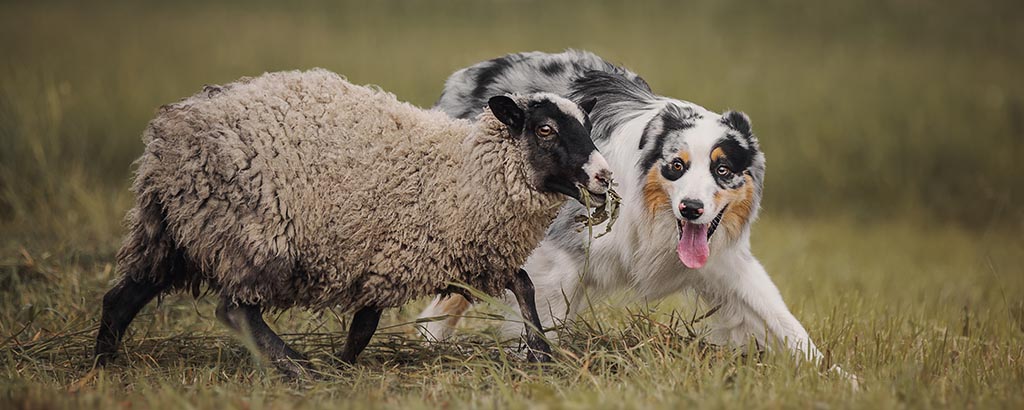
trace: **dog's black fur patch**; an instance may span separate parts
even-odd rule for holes
[[[674,181],[682,177],[686,172],[689,168],[689,164],[688,164],[680,159],[673,159],[662,166],[661,173],[664,178],[670,181]],[[682,169],[677,171],[673,167],[673,162],[676,162],[678,160],[682,165]]]
[[[664,155],[665,142],[672,133],[684,131],[694,126],[693,119],[700,118],[698,114],[689,109],[673,104],[668,104],[648,123],[640,139],[640,148],[645,150],[638,164],[644,176]]]
[[[749,139],[752,134],[750,120],[744,113],[730,110],[723,114],[721,120],[722,123],[730,128],[739,132],[740,134]]]
[[[735,111],[728,111],[721,117],[721,123],[729,128],[730,132],[717,143],[715,148],[721,148],[726,155],[711,164],[711,172],[719,186],[728,189],[734,189],[742,186],[745,180],[742,176],[753,163],[755,157],[760,150],[757,139],[752,132],[749,118],[743,113]],[[718,165],[726,165],[733,173],[723,177],[716,172]]]
[[[564,64],[558,61],[552,61],[541,66],[541,72],[548,76],[552,76],[560,74],[565,71],[566,68]]]
[[[475,78],[476,86],[473,90],[472,97],[483,100],[486,97],[488,97],[488,88],[490,84],[512,66],[510,59],[506,58],[498,58],[487,61],[489,62],[479,70]]]
[[[596,99],[597,105],[591,113],[595,126],[593,137],[595,141],[605,141],[620,126],[642,114],[648,105],[656,102],[657,98],[649,89],[641,86],[636,82],[620,74],[590,70],[575,80],[570,87],[568,98],[574,101],[582,101],[590,99]]]

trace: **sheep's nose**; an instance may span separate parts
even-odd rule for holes
[[[609,189],[612,181],[612,175],[607,162],[603,156],[598,151],[594,150],[591,153],[587,161],[582,168],[586,178],[585,182],[589,190],[598,193],[604,193]]]
[[[608,170],[603,170],[594,176],[595,180],[605,189],[609,188],[611,183],[611,172]]]
[[[688,220],[694,220],[700,217],[704,212],[704,205],[700,200],[684,199],[679,203],[679,210],[681,215]]]

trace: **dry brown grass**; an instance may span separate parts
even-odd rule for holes
[[[513,1],[434,3],[390,0],[370,3],[183,2],[82,4],[38,2],[0,5],[0,225],[0,408],[141,408],[480,407],[484,408],[821,407],[1024,407],[1024,210],[1019,181],[1024,150],[1024,27],[1018,2],[892,1],[804,3],[788,0],[667,3]],[[451,70],[510,51],[587,48],[639,71],[659,92],[720,110],[733,107],[750,113],[768,159],[765,208],[754,232],[754,248],[792,308],[830,359],[862,378],[867,388],[854,394],[843,381],[781,355],[708,348],[698,342],[702,326],[689,324],[706,309],[684,294],[653,306],[614,303],[597,305],[563,333],[557,363],[537,368],[496,347],[494,308],[480,310],[455,344],[428,346],[415,338],[409,325],[419,305],[386,312],[384,326],[356,367],[328,371],[326,382],[285,383],[215,322],[212,301],[171,295],[143,311],[128,336],[124,353],[111,370],[87,376],[100,299],[114,275],[113,256],[121,236],[120,221],[129,203],[130,162],[141,152],[139,134],[157,106],[189,95],[207,83],[222,83],[265,71],[320,66],[342,73],[356,83],[374,83],[422,106],[431,104]],[[346,327],[331,311],[321,315],[293,311],[269,319],[288,341],[326,365]]]

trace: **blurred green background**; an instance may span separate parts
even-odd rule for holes
[[[701,104],[713,110],[738,109],[750,114],[769,160],[765,215],[844,217],[863,224],[910,220],[925,224],[955,224],[982,231],[993,228],[1024,230],[1020,158],[1024,158],[1024,12],[1018,1],[950,1],[868,0],[844,2],[763,1],[631,2],[464,1],[284,2],[54,2],[4,3],[0,8],[0,215],[4,229],[34,237],[51,233],[106,240],[119,234],[118,223],[129,201],[130,162],[141,152],[140,133],[158,106],[190,95],[205,85],[277,70],[323,67],[343,74],[356,83],[375,83],[418,106],[434,103],[448,74],[461,67],[510,52],[541,50],[555,52],[571,47],[594,51],[643,75],[658,93]]]
[[[158,408],[204,407],[273,408],[352,406],[524,408],[571,401],[582,407],[888,407],[1021,408],[1024,353],[1024,165],[1024,3],[1018,0],[687,1],[248,1],[0,2],[0,408],[140,406]],[[694,316],[693,298],[675,296],[638,315],[637,307],[595,305],[594,324],[559,344],[578,356],[564,356],[552,371],[537,373],[461,350],[430,354],[406,325],[378,333],[355,372],[309,389],[275,382],[213,318],[213,300],[170,295],[161,306],[150,305],[133,326],[120,367],[95,381],[75,382],[87,371],[101,295],[118,274],[112,260],[122,234],[121,221],[130,204],[131,162],[142,152],[141,133],[158,106],[192,95],[204,86],[277,70],[325,67],[362,84],[376,84],[417,105],[431,106],[452,71],[505,53],[534,50],[557,52],[569,47],[589,50],[642,74],[657,92],[717,110],[736,109],[750,114],[769,163],[762,220],[754,227],[753,247],[794,312],[832,361],[860,376],[871,389],[854,396],[844,381],[769,355],[755,365],[673,345],[681,328],[671,315]],[[310,342],[307,335],[340,336],[344,321],[295,310],[267,319],[301,350],[321,358],[333,351],[331,344]],[[422,303],[387,311],[384,323],[389,327],[414,319]],[[398,343],[419,354],[395,355],[388,343]],[[487,351],[493,342],[462,344]],[[64,394],[69,387],[88,386],[81,394]]]

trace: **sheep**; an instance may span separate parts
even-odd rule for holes
[[[612,183],[607,164],[589,137],[592,101],[579,105],[550,93],[493,96],[476,123],[451,118],[440,112],[419,109],[380,89],[354,85],[330,71],[315,69],[264,74],[222,86],[207,86],[201,93],[161,108],[143,133],[144,152],[139,159],[132,189],[137,201],[126,217],[128,233],[117,255],[120,278],[104,298],[94,360],[99,367],[113,359],[125,331],[140,309],[159,294],[188,289],[198,298],[203,287],[221,296],[215,315],[234,332],[251,337],[255,348],[288,377],[303,376],[314,369],[306,358],[285,344],[263,320],[263,311],[297,307],[315,310],[339,306],[356,313],[339,360],[351,364],[370,341],[384,308],[400,306],[413,298],[436,293],[472,296],[465,286],[496,296],[510,289],[526,312],[531,362],[550,361],[550,348],[541,336],[529,275],[519,268],[540,241],[566,195],[580,201],[580,188],[601,199]]]

